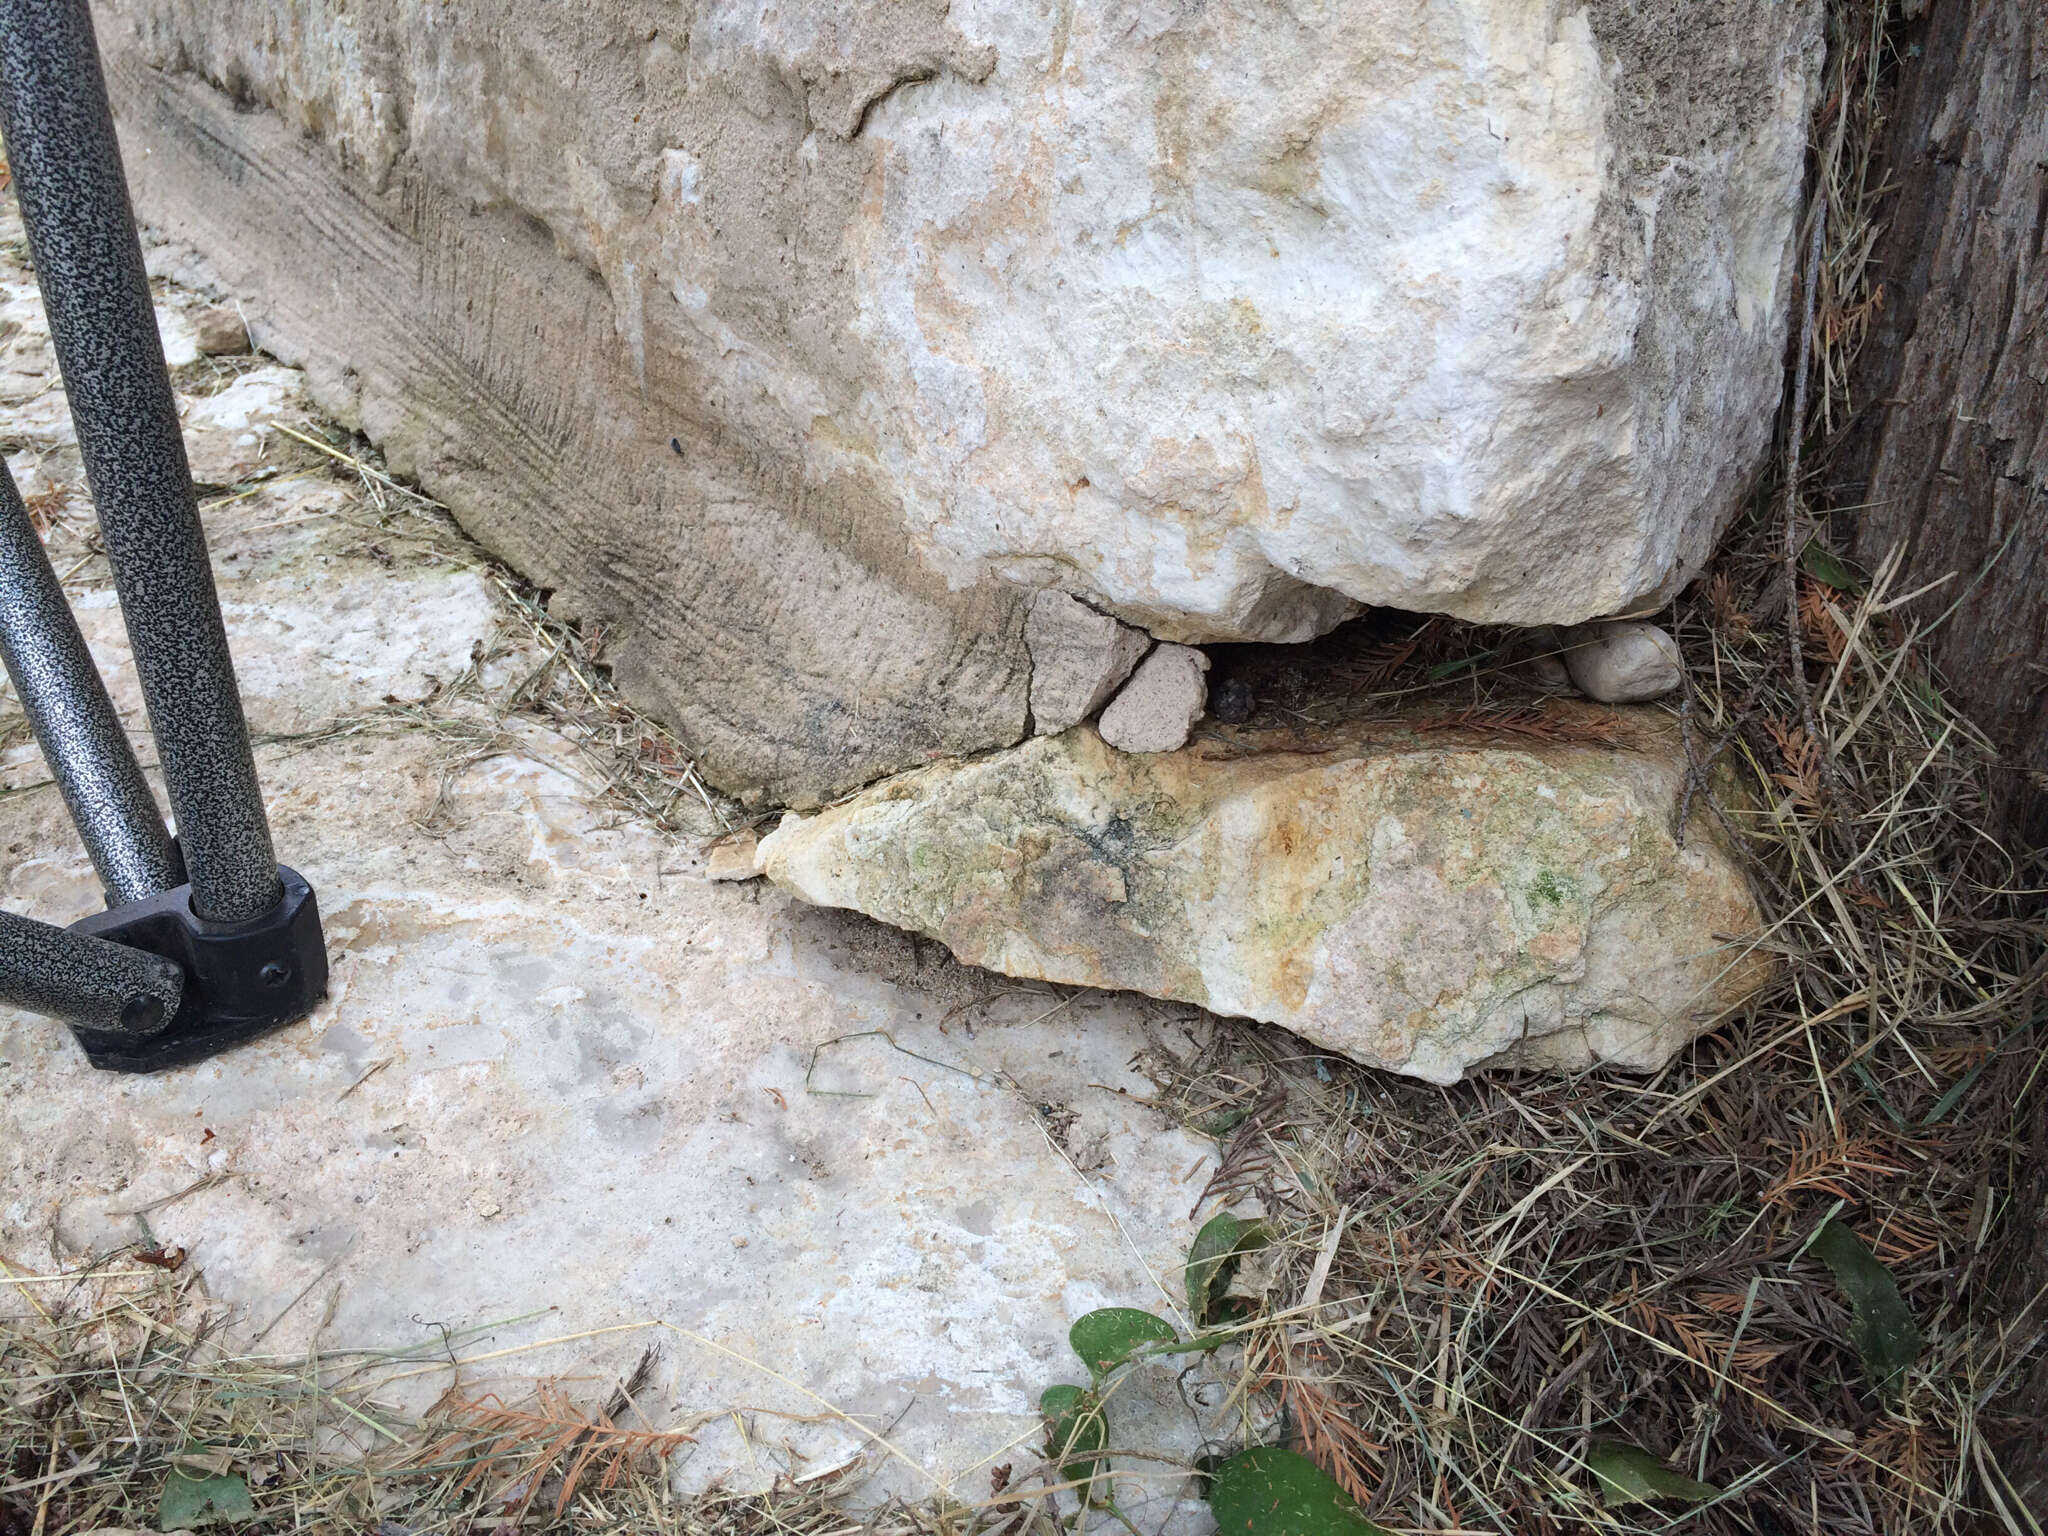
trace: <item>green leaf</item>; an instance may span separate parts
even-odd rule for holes
[[[1252,1116],[1250,1108],[1237,1108],[1237,1110],[1224,1110],[1219,1114],[1213,1114],[1195,1128],[1203,1135],[1221,1141]]]
[[[1851,1309],[1850,1335],[1870,1382],[1881,1390],[1889,1390],[1920,1354],[1924,1341],[1891,1273],[1852,1229],[1830,1218],[1816,1234],[1809,1247],[1826,1263]]]
[[[1212,1469],[1207,1496],[1220,1536],[1378,1536],[1388,1536],[1384,1529],[1367,1519],[1336,1481],[1303,1455],[1277,1447],[1255,1447],[1231,1456]]]
[[[1922,1128],[1933,1127],[1954,1108],[1986,1069],[1993,1063],[2018,1036],[2032,1029],[2039,1019],[2030,1018],[2021,1022],[2004,1035],[1992,1052],[1969,1069],[1938,1099],[1922,1121]]]
[[[1485,650],[1477,653],[1437,664],[1427,669],[1424,680],[1433,683],[1443,681],[1480,666],[1497,654],[1496,650]]]
[[[1224,1139],[1228,1133],[1250,1116],[1252,1110],[1248,1107],[1237,1107],[1222,1111],[1199,1125],[1198,1129],[1204,1134],[1218,1140]]]
[[[1803,547],[1798,560],[1799,568],[1807,575],[1838,591],[1854,594],[1862,594],[1867,584],[1865,578],[1853,565],[1831,551],[1814,537]]]
[[[173,1469],[165,1483],[159,1504],[158,1529],[165,1531],[189,1529],[214,1520],[240,1521],[254,1518],[256,1514],[246,1483],[240,1476],[228,1475],[194,1477]]]
[[[1123,1363],[1147,1344],[1175,1342],[1178,1336],[1172,1326],[1153,1314],[1130,1308],[1104,1308],[1085,1314],[1070,1328],[1070,1343],[1092,1375],[1097,1377]]]
[[[1207,1326],[1218,1319],[1228,1289],[1244,1255],[1265,1244],[1263,1225],[1225,1213],[1215,1216],[1200,1229],[1191,1246],[1185,1277],[1189,1313],[1197,1328]]]
[[[1039,1406],[1047,1426],[1046,1456],[1057,1464],[1061,1480],[1078,1483],[1085,1502],[1094,1503],[1093,1482],[1101,1471],[1104,1458],[1100,1455],[1107,1443],[1107,1425],[1099,1400],[1093,1393],[1073,1385],[1063,1384],[1050,1387],[1041,1395]]]
[[[1670,1499],[1697,1502],[1719,1496],[1720,1489],[1669,1469],[1661,1461],[1638,1447],[1621,1442],[1596,1440],[1588,1448],[1586,1459],[1598,1479],[1604,1501],[1609,1505]]]

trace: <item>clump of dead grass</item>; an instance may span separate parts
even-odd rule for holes
[[[304,1531],[402,1536],[471,1536],[476,1533],[614,1532],[666,1536],[1052,1536],[1042,1500],[976,1510],[888,1501],[855,1515],[845,1505],[868,1469],[862,1461],[808,1479],[786,1477],[762,1493],[675,1493],[668,1459],[690,1439],[686,1431],[648,1426],[637,1401],[651,1354],[629,1380],[610,1384],[461,1382],[417,1419],[391,1406],[392,1384],[440,1365],[460,1335],[416,1351],[259,1354],[236,1347],[224,1311],[207,1297],[202,1279],[169,1255],[124,1250],[75,1271],[40,1276],[0,1259],[0,1534],[56,1536],[108,1527],[155,1530],[178,1483],[232,1482],[248,1497],[244,1518],[207,1526],[255,1535]]]
[[[1995,1447],[2027,1426],[2001,1418],[2001,1394],[2048,1335],[2043,1298],[2007,1311],[2000,1285],[2026,1259],[2020,1223],[2030,1123],[2042,1101],[2048,962],[2038,878],[1988,830],[1992,747],[1944,701],[1889,565],[1855,591],[1799,574],[1796,615],[1810,672],[1802,691],[1786,679],[1777,509],[1757,518],[1676,618],[1694,678],[1682,720],[1698,773],[1687,836],[1723,836],[1753,861],[1770,919],[1755,942],[1783,959],[1776,992],[1652,1079],[1496,1075],[1442,1090],[1360,1070],[1276,1032],[1220,1024],[1154,1065],[1186,1122],[1220,1136],[1226,1156],[1201,1206],[1257,1207],[1277,1237],[1267,1312],[1250,1333],[1248,1368],[1281,1401],[1290,1437],[1389,1525],[1434,1530],[1655,1530],[1679,1521],[1701,1532],[2032,1532]],[[1896,1275],[1928,1345],[1896,1397],[1864,1381],[1842,1297],[1805,1245],[1830,1217],[1851,1223]],[[1725,1494],[1695,1511],[1604,1508],[1583,1458],[1599,1438],[1627,1439]],[[1714,770],[1731,771],[1744,792],[1720,793]]]

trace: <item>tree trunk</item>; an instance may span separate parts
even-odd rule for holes
[[[1914,605],[1924,620],[1957,605],[1935,639],[1935,659],[1959,702],[2007,754],[1998,785],[2002,812],[2027,836],[2048,830],[2048,454],[2048,10],[2033,0],[1933,0],[1931,11],[1908,35],[1885,154],[1896,189],[1876,257],[1883,288],[1880,316],[1858,364],[1864,413],[1848,444],[1837,504],[1859,504],[1856,552],[1871,564],[1901,539],[1910,546],[1906,588],[1955,572],[1953,579]]]
[[[1953,579],[1914,605],[1923,620],[1954,609],[1935,637],[1934,658],[1956,700],[1999,744],[1998,809],[2010,832],[2038,848],[2048,832],[2048,399],[2048,9],[2036,0],[1933,0],[1931,11],[1907,35],[1884,157],[1896,189],[1876,257],[1883,288],[1881,314],[1856,368],[1863,414],[1848,437],[1833,500],[1855,507],[1855,550],[1870,564],[1903,539],[1909,550],[1903,591],[1953,571]],[[2048,1510],[2048,1361],[2039,1361],[1999,1407],[1992,1433],[2013,1491],[2032,1510]],[[2031,1116],[2032,1163],[2014,1190],[2013,1214],[2032,1239],[2004,1290],[2016,1312],[2048,1278],[2048,1109]],[[2039,1329],[2048,1319],[2036,1314],[2021,1329]]]

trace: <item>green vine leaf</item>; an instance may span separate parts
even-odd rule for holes
[[[1277,1447],[1257,1447],[1234,1454],[1213,1468],[1207,1495],[1220,1536],[1388,1536],[1384,1529],[1367,1519],[1336,1481],[1303,1455]]]
[[[1854,595],[1862,594],[1868,582],[1856,568],[1826,547],[1816,538],[1810,538],[1798,557],[1799,567],[1803,573],[1838,591]]]
[[[1172,1344],[1179,1337],[1171,1325],[1153,1314],[1130,1308],[1103,1308],[1085,1314],[1070,1327],[1070,1344],[1096,1379],[1125,1362],[1148,1344]]]
[[[1891,1273],[1852,1229],[1831,1218],[1816,1234],[1810,1247],[1826,1264],[1851,1308],[1850,1335],[1870,1382],[1882,1391],[1891,1389],[1922,1351],[1923,1339]]]
[[[1245,1221],[1227,1212],[1214,1217],[1199,1230],[1192,1244],[1185,1273],[1189,1315],[1199,1329],[1221,1320],[1227,1293],[1243,1257],[1266,1243],[1262,1223]]]
[[[1588,1448],[1586,1459],[1598,1479],[1604,1501],[1610,1505],[1670,1498],[1696,1502],[1719,1496],[1720,1489],[1673,1471],[1643,1449],[1621,1442],[1595,1440]]]
[[[1040,1397],[1039,1408],[1047,1427],[1046,1455],[1058,1468],[1060,1480],[1077,1483],[1085,1503],[1095,1503],[1094,1482],[1103,1469],[1103,1451],[1107,1443],[1107,1427],[1100,1401],[1094,1393],[1073,1385],[1063,1384],[1050,1387]]]
[[[215,1520],[240,1521],[255,1518],[256,1512],[246,1483],[240,1475],[194,1476],[174,1469],[166,1479],[160,1499],[157,1525],[161,1531],[187,1530]]]

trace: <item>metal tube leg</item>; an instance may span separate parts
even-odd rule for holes
[[[0,911],[0,1002],[58,1017],[76,1026],[117,1037],[146,1038],[171,1022],[179,1010],[184,988],[184,972],[167,958]]]
[[[184,883],[180,858],[10,473],[0,463],[0,656],[106,892],[109,906],[150,896]]]
[[[0,0],[0,122],[79,442],[123,611],[192,890],[192,908],[203,921],[250,922],[278,908],[282,889],[132,215],[86,0]]]

